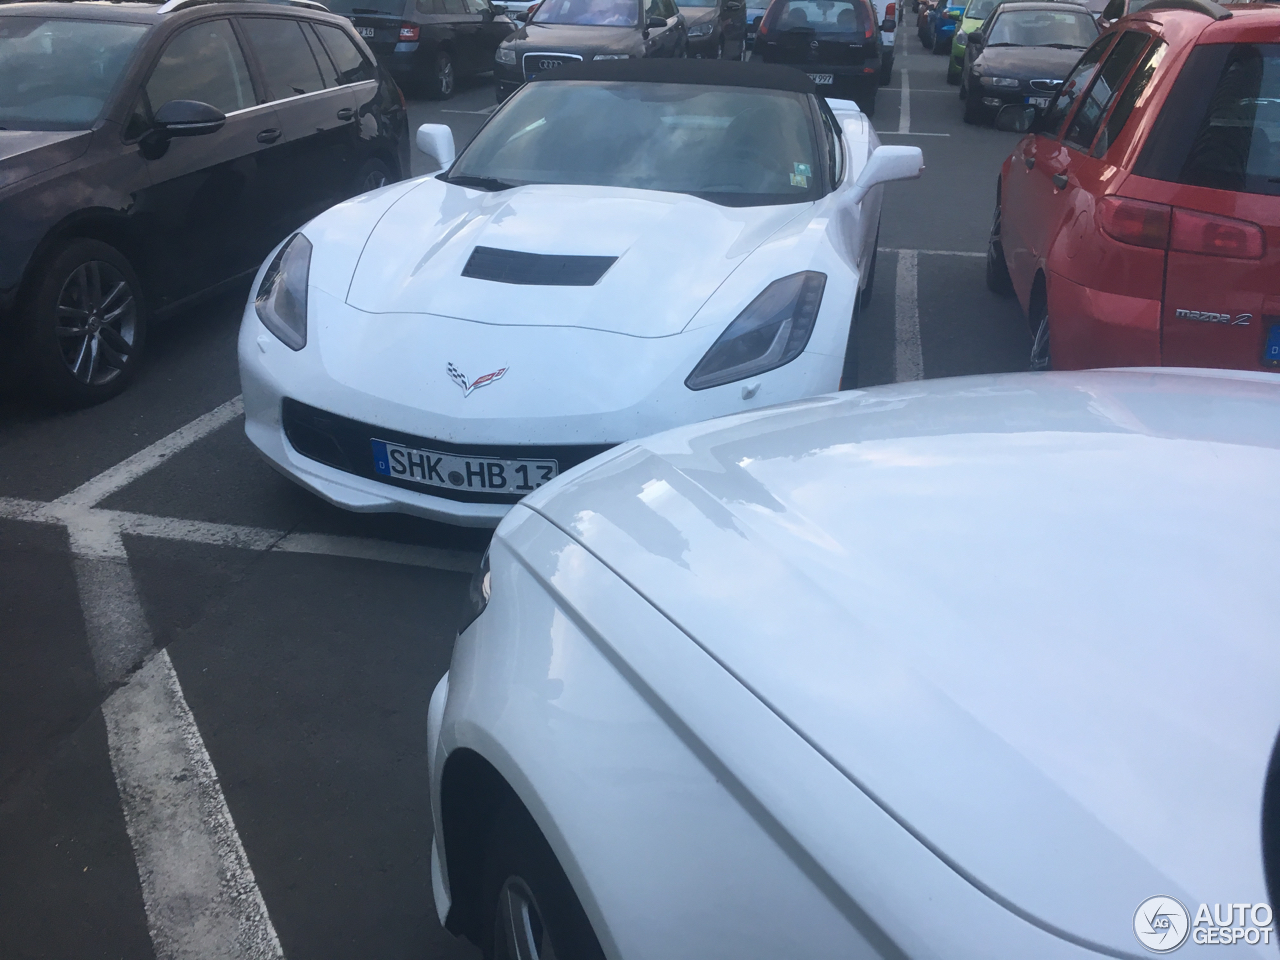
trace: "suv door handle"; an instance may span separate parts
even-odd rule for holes
[[[1052,181],[1059,190],[1065,190],[1069,182],[1069,178],[1067,173],[1063,172],[1063,173],[1056,174],[1052,177]]]
[[[256,138],[259,143],[267,144],[272,143],[279,139],[281,135],[281,131],[277,128],[269,128],[259,132]]]
[[[1026,169],[1030,170],[1034,168],[1036,160],[1034,156],[1024,156],[1024,162]]]
[[[355,109],[347,107],[340,109],[337,113],[337,118],[342,121],[348,121],[354,118],[355,114]]]

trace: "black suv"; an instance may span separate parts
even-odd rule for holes
[[[409,173],[409,129],[403,97],[346,21],[305,0],[290,5],[172,0],[161,6],[74,1],[0,5],[0,356],[11,360],[6,375],[30,378],[50,398],[69,405],[99,402],[121,391],[142,363],[148,321],[176,311],[190,300],[251,275],[278,241],[336,202]]]
[[[396,79],[408,90],[436,99],[447,99],[453,95],[457,78],[492,71],[497,46],[517,28],[500,4],[497,8],[488,0],[332,0],[327,5],[332,11],[350,17],[357,30]]]

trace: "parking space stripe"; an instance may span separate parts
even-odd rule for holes
[[[92,506],[126,486],[134,480],[158,466],[170,457],[223,426],[243,413],[242,397],[236,397],[171,433],[54,501],[62,506]]]
[[[273,960],[284,955],[206,749],[167,652],[162,649],[103,704],[110,756],[137,865],[149,929],[157,960]]]
[[[898,133],[905,134],[910,132],[911,109],[910,96],[909,73],[905,64],[900,68],[901,86],[901,106]]]
[[[895,382],[902,382],[920,380],[923,376],[923,368],[918,300],[918,250],[899,250],[898,255],[895,296],[895,326],[894,359]]]
[[[924,249],[915,249],[909,250],[902,248],[896,248],[886,247],[881,249],[885,252],[898,253],[911,252],[920,255],[937,255],[971,257],[986,257],[985,252],[946,250]]]

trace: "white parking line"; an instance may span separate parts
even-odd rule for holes
[[[908,250],[897,248],[889,248],[880,248],[885,252],[900,253],[909,252],[920,255],[937,255],[956,256],[976,258],[981,258],[986,256],[985,252],[923,249]]]
[[[901,84],[901,104],[898,134],[910,133],[911,110],[909,76],[908,70],[904,64],[900,70]]]
[[[895,382],[922,380],[923,374],[920,323],[918,308],[918,252],[914,250],[899,250],[896,279],[894,360]]]

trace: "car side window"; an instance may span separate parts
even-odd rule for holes
[[[289,19],[265,18],[246,18],[242,22],[266,79],[270,100],[278,100],[322,90],[325,85],[317,61],[298,21]]]
[[[1103,12],[1102,18],[1109,21],[1113,21],[1122,17],[1125,13],[1125,0],[1110,0]]]
[[[1133,110],[1145,92],[1156,70],[1162,61],[1168,48],[1164,41],[1157,39],[1143,56],[1129,81],[1120,95],[1094,147],[1092,155],[1096,157],[1102,157],[1122,131]]]
[[[1086,152],[1092,144],[1102,120],[1119,90],[1121,84],[1150,39],[1149,35],[1136,31],[1126,31],[1119,39],[1085,94],[1063,138],[1064,143]]]
[[[464,0],[443,0],[444,13],[447,15],[465,15],[467,12]]]
[[[466,7],[468,13],[483,15],[489,8],[488,0],[464,0]]]
[[[416,0],[415,6],[418,13],[426,15],[443,15],[445,12],[443,0]]]
[[[678,15],[678,8],[673,0],[659,0],[662,12],[659,14],[668,20]]]
[[[1068,76],[1046,112],[1041,128],[1045,135],[1055,138],[1059,137],[1077,99],[1087,87],[1097,70],[1099,64],[1112,43],[1113,35],[1107,35],[1100,38],[1086,51]]]
[[[207,103],[226,113],[254,106],[253,88],[246,62],[230,22],[224,19],[199,23],[181,30],[166,46],[145,87],[146,96],[152,111],[172,100],[192,100]]]
[[[340,28],[324,24],[315,23],[311,25],[316,31],[329,55],[337,74],[334,78],[334,85],[342,85],[375,79],[375,73],[373,68],[348,34]]]

